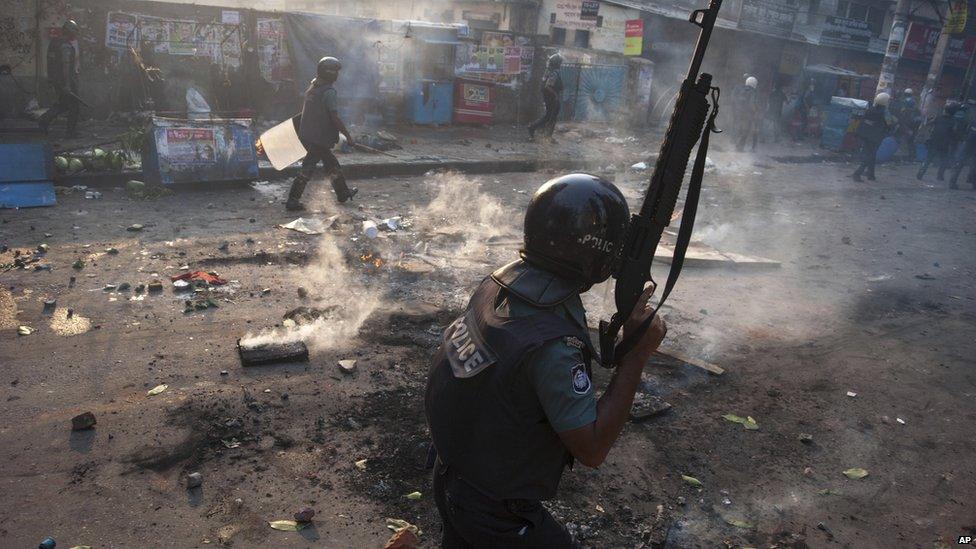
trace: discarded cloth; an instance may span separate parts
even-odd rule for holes
[[[190,271],[179,275],[170,277],[171,281],[184,280],[199,280],[204,281],[212,285],[225,285],[228,281],[217,276],[203,271]]]

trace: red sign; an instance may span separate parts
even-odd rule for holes
[[[641,18],[636,20],[627,20],[625,23],[625,37],[643,37],[644,22]]]
[[[932,59],[940,33],[939,29],[912,22],[905,40],[902,56],[908,59],[927,62]],[[966,68],[969,61],[976,52],[976,37],[954,37],[949,40],[946,52],[945,64],[953,67]]]

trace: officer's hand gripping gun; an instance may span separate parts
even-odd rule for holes
[[[711,0],[708,8],[693,11],[689,20],[701,29],[686,79],[682,83],[672,116],[640,212],[632,215],[623,243],[616,251],[614,267],[616,312],[609,322],[600,321],[601,364],[610,369],[637,344],[652,322],[653,314],[634,332],[626,334],[620,344],[616,344],[619,331],[634,309],[647,281],[651,280],[650,267],[664,230],[670,223],[692,150],[701,138],[686,197],[681,224],[667,281],[654,313],[661,307],[676,283],[691,236],[704,171],[709,135],[716,130],[714,124],[718,111],[719,89],[711,86],[712,75],[699,72],[722,0]],[[712,103],[709,117],[709,95]]]

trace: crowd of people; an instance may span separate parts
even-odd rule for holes
[[[936,165],[938,181],[944,181],[948,172],[950,189],[958,189],[961,174],[968,169],[966,182],[976,188],[976,100],[960,101],[948,100],[940,111],[928,116],[924,115],[912,89],[908,88],[895,94],[879,93],[864,112],[858,116],[855,133],[860,151],[860,162],[852,177],[855,181],[875,180],[875,166],[879,153],[887,139],[892,148],[891,155],[900,149],[910,158],[919,158],[921,164],[916,178],[922,181],[930,165]],[[743,153],[748,146],[753,153],[761,141],[777,142],[788,136],[796,143],[809,135],[820,135],[819,117],[814,114],[816,108],[814,83],[810,81],[798,89],[789,92],[779,85],[774,86],[764,100],[759,97],[757,77],[745,74],[743,83],[732,90],[730,127],[736,150]],[[834,95],[844,97],[848,96],[847,89],[839,89]]]

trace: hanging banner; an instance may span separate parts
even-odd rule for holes
[[[627,20],[625,24],[624,55],[635,56],[641,55],[643,47],[644,22],[641,18],[634,20]]]
[[[945,31],[951,34],[958,34],[963,32],[966,28],[968,12],[968,4],[966,0],[958,0],[950,3],[950,11],[945,24]]]
[[[866,21],[832,16],[827,16],[821,32],[820,44],[826,46],[842,47],[863,50],[867,50],[871,40],[873,33]]]
[[[597,28],[597,18],[589,19],[583,19],[583,2],[579,0],[560,0],[555,3],[555,10],[551,15],[551,24],[556,27],[568,29],[593,30]]]
[[[778,36],[787,37],[792,36],[798,5],[797,0],[743,0],[738,23],[740,29]]]
[[[902,53],[904,58],[925,62],[930,61],[933,57],[940,32],[938,28],[928,26],[912,22],[904,42]],[[946,49],[945,64],[949,66],[966,69],[973,55],[976,55],[976,37],[967,36],[963,37],[950,38]]]

